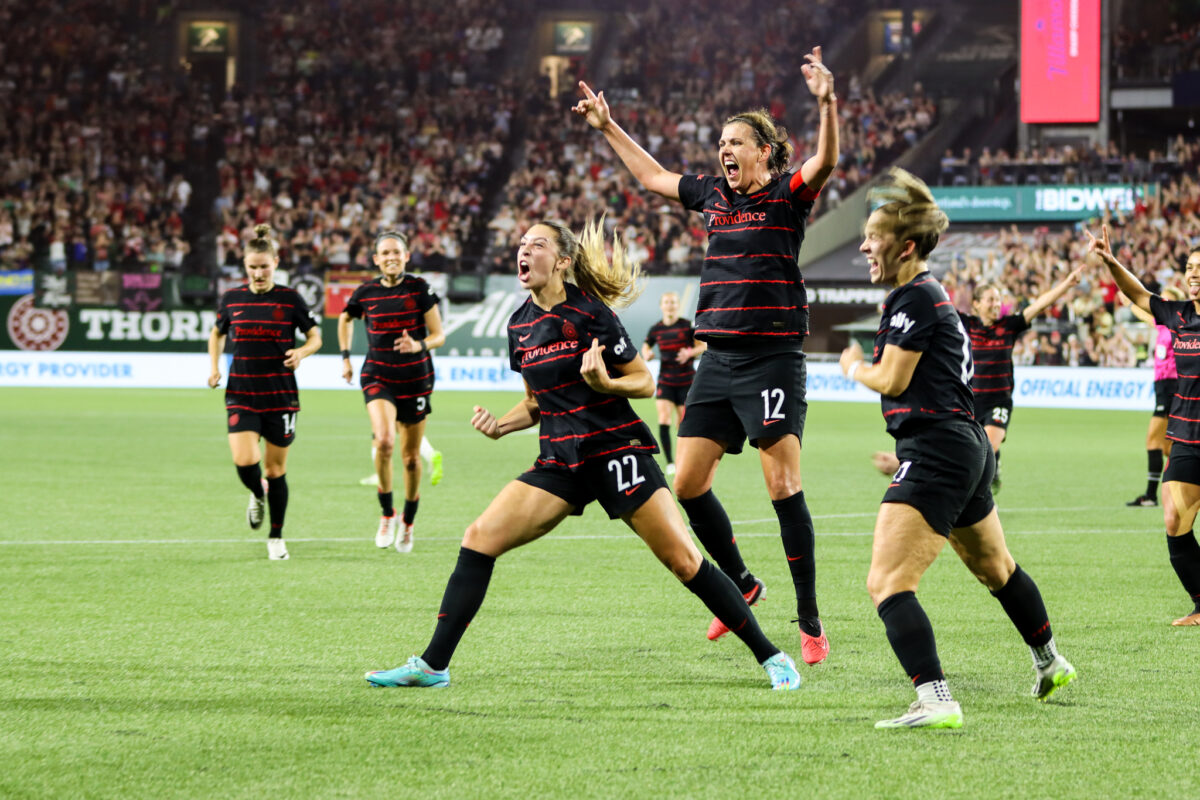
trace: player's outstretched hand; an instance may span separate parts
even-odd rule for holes
[[[498,439],[501,435],[498,428],[498,422],[491,412],[484,408],[479,406],[474,406],[474,413],[471,422],[474,428],[482,433],[492,439]]]
[[[1090,230],[1084,229],[1089,239],[1088,253],[1094,253],[1106,262],[1111,263],[1116,261],[1111,249],[1109,234],[1107,224],[1102,225],[1102,235],[1099,240],[1092,234]]]
[[[601,131],[611,120],[610,110],[602,90],[598,95],[583,81],[579,81],[579,87],[585,96],[571,110],[585,118],[589,125]]]
[[[830,98],[834,92],[834,80],[831,71],[823,63],[821,46],[815,46],[810,54],[805,54],[804,58],[809,62],[801,66],[801,71],[811,93],[821,100]]]
[[[608,393],[610,380],[602,356],[605,346],[600,344],[597,339],[593,339],[590,348],[584,353],[581,366],[581,375],[587,384],[595,391]]]

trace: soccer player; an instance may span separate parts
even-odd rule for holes
[[[382,512],[375,538],[376,546],[408,553],[413,547],[415,517],[418,509],[421,472],[420,451],[434,383],[434,371],[431,351],[445,342],[436,295],[424,279],[405,273],[410,253],[405,234],[389,230],[376,236],[372,257],[382,275],[361,285],[352,294],[338,320],[338,339],[342,357],[343,377],[349,384],[354,376],[350,356],[354,319],[362,317],[370,346],[360,372],[360,383],[373,432],[378,500]],[[397,435],[404,472],[405,500],[402,515],[397,516],[393,499],[393,459]]]
[[[1175,337],[1174,349],[1179,384],[1170,410],[1165,437],[1172,442],[1169,462],[1163,476],[1162,495],[1169,559],[1183,587],[1193,602],[1192,612],[1173,621],[1174,626],[1200,626],[1200,547],[1192,529],[1200,504],[1200,247],[1193,248],[1188,255],[1185,268],[1185,281],[1188,300],[1169,301],[1151,293],[1114,256],[1110,245],[1108,229],[1106,224],[1102,229],[1102,238],[1096,239],[1088,230],[1089,248],[1104,262],[1118,287],[1130,300],[1133,305],[1151,314],[1156,324],[1167,327]]]
[[[761,597],[765,586],[747,568],[738,549],[727,514],[711,488],[721,457],[741,452],[746,439],[758,450],[765,483],[780,525],[781,538],[795,590],[803,660],[812,665],[827,658],[829,644],[819,616],[815,590],[814,529],[801,484],[800,457],[806,410],[806,370],[802,344],[808,330],[808,302],[797,259],[809,213],[838,158],[837,113],[832,74],[821,62],[821,47],[815,47],[802,68],[808,88],[819,103],[818,151],[795,172],[786,172],[793,149],[785,130],[764,110],[741,112],[725,121],[717,147],[719,176],[682,175],[666,170],[613,120],[604,95],[579,82],[585,96],[573,109],[602,134],[642,187],[704,215],[710,241],[702,269],[695,330],[709,348],[699,366],[680,426],[674,488],[699,540],[752,606]],[[709,625],[708,639],[717,639],[728,631],[718,618]]]
[[[647,362],[654,359],[654,346],[658,346],[662,359],[655,394],[659,428],[659,440],[666,462],[666,472],[668,476],[675,474],[675,466],[672,454],[670,429],[673,414],[677,423],[683,419],[686,398],[695,374],[693,362],[706,348],[705,342],[695,340],[692,322],[679,316],[679,298],[676,292],[666,292],[660,297],[661,320],[652,325],[643,344],[642,355]]]
[[[535,223],[522,238],[517,254],[517,279],[530,296],[508,320],[508,343],[511,368],[523,376],[526,396],[500,419],[476,405],[472,425],[492,440],[540,424],[540,453],[533,466],[506,486],[466,530],[458,560],[443,597],[433,637],[422,655],[393,670],[367,673],[366,678],[374,686],[444,687],[449,684],[448,666],[456,646],[484,600],[496,558],[551,531],[569,515],[579,515],[588,503],[596,499],[612,519],[620,518],[644,540],[656,557],[742,639],[768,674],[773,689],[796,690],[801,680],[791,659],[768,641],[731,579],[703,559],[688,534],[653,454],[658,450],[647,426],[632,409],[628,397],[650,397],[655,386],[649,370],[612,309],[636,297],[637,266],[628,264],[619,242],[615,242],[610,264],[599,224],[590,224],[579,239],[560,222]]]
[[[995,284],[980,284],[973,293],[972,314],[960,314],[970,338],[975,371],[972,383],[976,418],[984,427],[995,456],[996,468],[991,488],[993,495],[1001,490],[1000,448],[1006,437],[1013,407],[1014,374],[1012,353],[1014,344],[1023,332],[1029,329],[1033,320],[1056,302],[1071,288],[1079,283],[1084,267],[1079,267],[1068,274],[1065,278],[1018,313],[1001,316],[1001,290]],[[881,472],[892,476],[899,465],[894,455],[884,452],[875,454],[875,463]]]
[[[289,448],[295,438],[299,400],[294,372],[301,360],[319,350],[322,342],[319,328],[298,292],[273,282],[279,258],[269,225],[257,225],[245,249],[244,266],[248,276],[248,285],[227,291],[219,301],[217,319],[207,343],[211,366],[208,386],[215,389],[221,381],[220,359],[228,336],[232,338],[234,353],[225,395],[229,444],[238,476],[251,493],[246,517],[251,529],[258,530],[264,521],[264,506],[269,507],[270,531],[267,543],[269,560],[287,560],[289,556],[282,533],[288,500],[286,465]],[[296,348],[296,331],[305,332],[305,344]],[[260,451],[260,439],[265,439],[265,457]]]
[[[1146,438],[1148,468],[1146,492],[1125,505],[1133,507],[1154,507],[1158,505],[1158,485],[1162,478],[1163,464],[1171,449],[1171,440],[1166,438],[1167,419],[1176,393],[1178,378],[1174,352],[1174,338],[1169,328],[1156,324],[1153,317],[1136,305],[1131,305],[1130,310],[1139,319],[1154,327],[1155,341],[1153,352],[1155,403]],[[1185,299],[1184,293],[1176,287],[1167,287],[1162,294],[1165,299],[1178,302]]]
[[[1036,583],[1017,565],[1009,552],[989,487],[996,462],[986,435],[972,413],[972,357],[968,334],[944,289],[929,271],[926,261],[949,222],[924,183],[901,169],[892,169],[887,183],[870,193],[872,203],[883,202],[868,218],[860,250],[868,259],[870,282],[894,287],[885,301],[871,360],[867,363],[857,342],[843,352],[840,361],[844,375],[879,393],[887,430],[895,439],[900,466],[882,500],[876,523],[867,587],[895,654],[915,686],[918,698],[904,715],[876,723],[881,728],[961,728],[963,716],[944,679],[931,625],[915,595],[920,580],[948,539],[968,569],[993,593],[1031,650],[1036,674],[1033,695],[1041,701],[1074,678],[1075,669],[1057,652],[1047,613]]]

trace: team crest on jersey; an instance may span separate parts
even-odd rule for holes
[[[368,394],[373,396],[379,394],[382,388],[378,385],[372,385],[367,388]]]
[[[229,425],[235,426],[239,423],[240,419],[240,415],[237,413],[233,413],[229,415]]]
[[[415,308],[416,304],[414,300],[410,297],[411,298],[406,298],[403,305],[406,310],[411,310]]]
[[[563,336],[568,339],[578,339],[578,333],[575,327],[570,321],[564,320],[562,327]]]
[[[278,306],[273,309],[272,314],[273,321],[280,322],[284,321],[286,317],[286,313],[283,308]]]

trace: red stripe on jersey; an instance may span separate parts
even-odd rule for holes
[[[573,358],[580,354],[582,351],[577,350],[558,355],[553,356],[536,361],[524,362],[520,365],[522,370],[528,367],[537,366],[566,358]],[[522,352],[520,349],[518,352]]]
[[[912,408],[897,408],[883,413],[885,417],[899,413],[907,413],[912,411]]]
[[[435,374],[432,370],[419,377],[407,379],[389,379],[372,373],[368,373],[368,377],[373,381],[379,381],[391,384],[399,384],[424,380]]]
[[[232,404],[227,403],[225,408],[244,410],[259,413],[290,412],[299,410],[298,406],[290,406],[265,409],[242,405]]]
[[[739,280],[717,281],[702,282],[699,286],[703,287],[717,285],[740,284],[748,283],[757,284],[791,284],[795,282],[788,280],[747,279]]]
[[[815,200],[819,195],[819,190],[814,190],[805,183],[800,171],[793,173],[789,181],[789,189],[794,195],[799,190],[801,199],[806,201],[811,200]]]
[[[727,234],[737,232],[765,230],[775,230],[792,232],[794,229],[790,227],[780,226],[747,226],[739,228],[732,228],[714,229],[710,235],[714,236],[718,234]]]
[[[548,459],[538,458],[535,463],[549,466],[554,465],[572,469],[580,466],[590,459],[598,458],[616,453],[630,450],[645,451],[654,449],[654,445],[625,445],[620,447],[596,453],[590,454],[580,461],[570,464],[564,462],[553,458]]]
[[[1186,422],[1200,422],[1200,419],[1194,418],[1189,418],[1181,416],[1174,414],[1169,415],[1170,418]]]
[[[944,302],[935,303],[935,308],[948,305],[952,305],[953,304],[949,301],[942,301]]]
[[[410,293],[378,296],[363,299],[364,306],[366,303],[377,304],[385,300],[402,299],[410,298],[416,296],[417,293]]]
[[[796,306],[761,306],[739,307],[719,307],[698,309],[700,311],[712,313],[719,312],[758,310],[796,310]]]
[[[976,388],[973,390],[975,394],[994,392],[1001,392],[1010,391],[1011,387],[1007,387],[991,388]],[[998,377],[1008,377],[1006,376],[995,376]]]
[[[538,390],[534,390],[534,395],[538,394],[555,391],[584,382],[582,378],[577,380],[573,380],[563,384],[556,386]]]
[[[568,410],[555,412],[547,411],[540,411],[541,416],[561,416],[573,414],[586,409],[599,407],[616,401],[621,398],[615,396],[595,403],[584,404]]]
[[[763,253],[757,254],[742,254],[719,256],[706,256],[704,260],[721,260],[743,258],[781,258],[795,261],[794,256],[785,253],[781,254]],[[788,283],[791,281],[776,281],[779,282]]]
[[[723,329],[697,329],[695,333],[730,335],[757,336],[789,336],[794,337],[798,334],[791,332],[752,332]]]
[[[569,434],[559,437],[540,436],[539,439],[546,439],[551,442],[559,442],[576,439],[583,439],[592,437],[600,434],[613,432],[634,425],[643,424],[640,417],[629,422],[616,426],[580,434]]]
[[[227,308],[240,307],[282,308],[293,308],[293,306],[286,304],[261,302],[263,303],[230,303],[226,305]]]
[[[404,395],[392,394],[393,399],[408,399],[430,395],[432,390],[427,390],[427,391]],[[367,388],[370,388],[373,384],[368,384]],[[378,398],[382,400],[387,398]]]
[[[1200,444],[1200,440],[1188,440],[1180,438],[1176,436],[1166,435],[1165,439],[1166,438],[1178,442],[1186,444]]]
[[[234,354],[233,359],[235,363],[241,360],[280,360],[284,357],[280,355],[260,356],[254,356]]]
[[[278,377],[294,376],[295,372],[273,373],[252,374],[238,373],[231,372],[229,376],[231,378],[255,378]]]
[[[258,396],[282,394],[295,394],[296,390],[289,389],[272,391],[266,391],[258,392],[228,388],[226,392],[235,394],[244,395]]]
[[[548,318],[556,318],[554,314],[547,313],[530,322],[511,325],[510,328],[512,329],[530,327]]]
[[[595,319],[594,315],[584,311],[581,309],[568,305],[564,303],[563,306],[576,312],[582,314],[590,319]]]

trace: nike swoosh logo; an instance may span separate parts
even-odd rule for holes
[[[787,556],[787,561],[792,562],[800,560],[802,560],[803,556],[799,556],[795,557]]]
[[[624,491],[625,496],[629,496],[636,492],[640,487],[640,485]]]
[[[533,334],[526,334],[526,335],[519,337],[519,342],[523,342],[527,340]]]
[[[764,420],[763,423],[764,426],[768,426],[775,423],[782,421],[783,420],[778,419],[774,419],[772,420]]]
[[[235,312],[233,312],[233,316],[238,316],[244,313],[245,312],[239,311]]]

